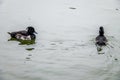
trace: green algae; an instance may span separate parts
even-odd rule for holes
[[[26,50],[30,51],[34,50],[34,48],[26,48]]]
[[[30,45],[35,44],[35,39],[33,40],[24,40],[13,38],[11,38],[7,41],[16,41],[20,42],[19,45]]]

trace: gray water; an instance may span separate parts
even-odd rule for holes
[[[65,0],[50,0],[52,1],[44,0],[45,1],[37,0],[0,0],[0,37],[0,80],[120,80],[120,54],[120,34],[119,36],[120,30],[120,1],[118,0],[99,0],[101,1],[93,0]],[[19,42],[15,41],[7,41],[11,37],[6,33],[8,32],[26,29],[25,28],[30,25],[34,26],[37,32],[38,32],[37,36],[36,43],[31,45],[19,45]],[[99,26],[104,26],[105,30],[105,34],[108,39],[109,46],[104,49],[105,54],[98,54],[96,48],[94,44],[94,40],[98,33]],[[25,50],[29,48],[35,48],[31,51]],[[71,10],[70,7],[76,8]]]

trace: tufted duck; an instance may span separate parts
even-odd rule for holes
[[[13,32],[8,32],[9,35],[10,33],[11,38],[13,38],[19,40],[35,40],[36,38],[35,34],[33,33],[36,33],[37,35],[37,33],[33,27],[32,26],[28,26],[30,27],[26,27],[28,28],[25,30]]]
[[[104,35],[104,30],[103,26],[100,26],[99,30],[99,34],[96,38],[96,45],[102,46],[106,46],[107,40],[105,36]]]

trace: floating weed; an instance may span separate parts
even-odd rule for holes
[[[20,42],[19,45],[30,45],[35,44],[35,40],[20,40],[13,38],[12,38],[7,41],[16,41]],[[30,51],[34,50],[34,48],[26,48],[26,50]]]
[[[35,44],[35,40],[24,40],[12,38],[7,41],[16,41],[20,42],[19,45],[28,45]]]
[[[18,40],[14,38],[10,38],[10,39],[7,40],[9,41],[18,41]]]
[[[35,44],[35,40],[19,40],[20,44],[18,45],[28,45]]]
[[[26,50],[30,51],[34,50],[34,48],[26,48]]]

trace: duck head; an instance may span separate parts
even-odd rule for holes
[[[104,36],[104,30],[103,26],[100,26],[99,30],[99,34],[100,36]]]
[[[27,33],[30,35],[34,34],[34,33],[38,34],[37,33],[33,27],[32,26],[28,26],[30,27],[27,27]]]

